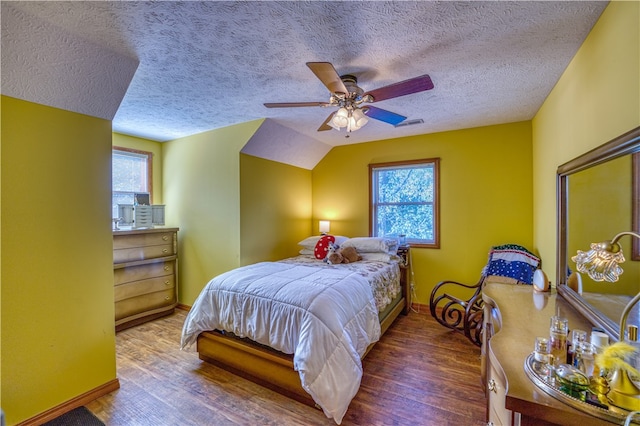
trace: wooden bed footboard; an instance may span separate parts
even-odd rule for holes
[[[197,350],[199,354],[199,358],[203,360],[293,399],[316,408],[315,400],[302,388],[298,372],[293,369],[293,356],[251,342],[245,339],[240,339],[223,334],[218,331],[207,331],[199,334],[197,341]],[[384,333],[398,316],[405,311],[406,298],[402,297],[381,321],[381,332]],[[374,345],[374,343],[367,349],[365,356]]]
[[[272,349],[252,344],[244,340],[224,335],[218,331],[208,331],[200,334],[197,339],[197,347],[199,358],[224,369],[305,404],[315,407],[315,403],[309,394],[302,388],[299,375],[293,368],[293,356],[276,351]]]

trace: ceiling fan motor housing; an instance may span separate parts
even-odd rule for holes
[[[359,101],[362,97],[364,90],[360,88],[357,84],[357,77],[350,74],[340,76],[340,78],[349,92],[347,97],[351,98],[354,101]]]

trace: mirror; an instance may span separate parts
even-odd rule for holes
[[[619,241],[627,261],[621,265],[624,271],[617,283],[593,282],[586,274],[582,274],[582,292],[574,291],[567,284],[569,275],[575,270],[575,263],[570,259],[579,250],[588,251],[591,243],[610,240],[621,231],[639,231],[640,217],[640,126],[560,166],[557,172],[557,257],[556,283],[558,293],[595,325],[603,329],[612,339],[619,340],[619,325],[620,315],[627,302],[640,291],[640,245],[638,239],[625,236]],[[629,318],[629,324],[640,325],[637,307]]]

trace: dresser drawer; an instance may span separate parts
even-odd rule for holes
[[[168,231],[164,232],[142,233],[125,234],[114,235],[113,242],[113,249],[123,249],[148,246],[163,245],[167,244],[173,246],[175,235],[175,231]]]
[[[175,275],[167,275],[167,276],[152,278],[136,281],[134,281],[114,286],[115,300],[117,302],[130,298],[175,288]]]
[[[137,265],[122,267],[116,267],[114,270],[114,283],[116,286],[124,283],[150,278],[166,276],[175,274],[176,270],[176,263],[174,259],[169,261],[159,261]]]
[[[149,293],[115,302],[115,319],[117,320],[162,307],[169,306],[174,306],[176,302],[175,290],[173,288],[162,291],[158,291],[153,293]]]
[[[490,422],[495,425],[510,426],[512,425],[511,416],[511,411],[505,408],[506,402],[506,380],[501,368],[493,364],[490,356],[489,360],[489,364],[487,382],[487,393],[489,401],[488,405],[489,409],[488,417]]]
[[[161,245],[139,247],[118,249],[114,249],[114,263],[119,263],[136,261],[140,260],[170,256],[175,254],[173,244],[167,244]]]

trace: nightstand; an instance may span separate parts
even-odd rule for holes
[[[410,261],[410,246],[407,244],[398,247],[397,251],[397,255],[402,259],[400,265],[400,282],[402,290],[405,295],[406,302],[405,306],[403,310],[403,314],[408,314],[411,308],[411,299],[412,295],[411,288],[411,284],[408,276],[410,271],[411,266]]]

